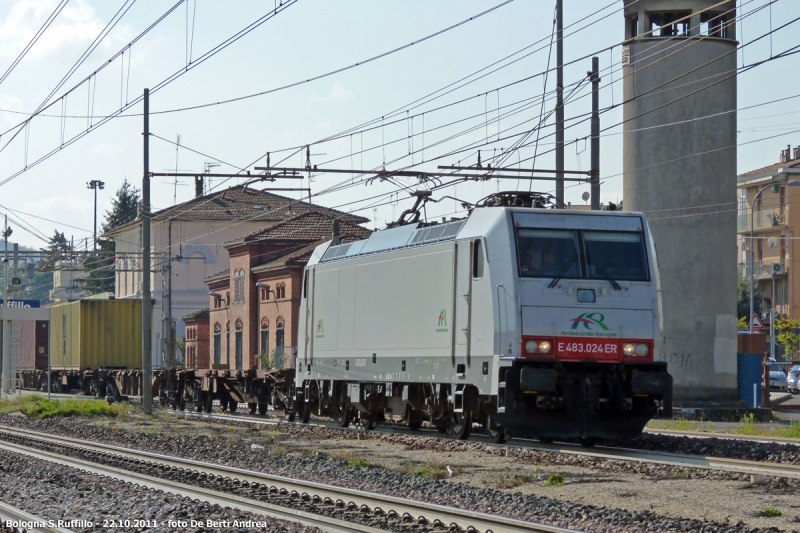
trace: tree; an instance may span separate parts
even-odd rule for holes
[[[105,214],[105,218],[101,225],[102,232],[105,233],[136,219],[140,200],[140,191],[125,179],[122,185],[116,192],[111,207]],[[85,263],[85,267],[90,273],[85,282],[86,289],[92,292],[114,292],[115,286],[115,274],[113,268],[115,259],[110,257],[101,258],[90,258]],[[115,249],[114,239],[98,237],[97,242],[100,250],[112,253]]]
[[[47,246],[47,247],[42,249],[42,251],[47,251],[54,252],[65,251],[69,249],[69,243],[65,236],[63,232],[59,233],[55,228],[53,237],[51,237]]]
[[[786,317],[777,320],[775,324],[775,331],[780,334],[777,337],[778,342],[785,348],[786,358],[791,360],[800,347],[800,334],[795,332],[800,331],[800,319],[794,319]]]
[[[750,284],[749,277],[742,277],[740,273],[737,282],[737,317],[746,317],[747,325],[752,318],[750,315],[750,297],[749,299]],[[762,310],[762,293],[757,283],[754,288],[754,312],[760,315]]]

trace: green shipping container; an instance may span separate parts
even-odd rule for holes
[[[81,300],[74,302],[58,305],[51,307],[50,335],[51,357],[51,365],[53,369],[82,370],[88,368],[140,368],[142,349],[142,308],[140,300]]]

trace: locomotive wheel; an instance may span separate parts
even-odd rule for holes
[[[589,448],[594,446],[596,442],[596,438],[590,437],[583,437],[579,439],[580,445],[583,447]]]
[[[294,422],[296,418],[297,412],[299,408],[299,404],[295,403],[286,411],[286,420],[289,422]]]
[[[349,426],[351,422],[353,413],[352,408],[349,404],[345,404],[344,407],[340,404],[336,404],[333,408],[333,419],[340,427],[345,428]]]
[[[232,398],[228,400],[228,408],[230,413],[234,413],[236,412],[238,407],[238,402],[234,399]]]
[[[258,403],[257,406],[259,415],[264,415],[267,413],[268,407],[267,403]]]
[[[552,444],[554,439],[550,437],[539,437],[538,439],[541,443],[546,444]]]
[[[369,415],[362,414],[359,415],[359,421],[361,428],[365,431],[370,431],[374,429],[376,425],[374,418]]]
[[[253,402],[248,402],[248,408],[249,414],[253,415],[256,413],[257,407],[257,403]]]
[[[494,419],[491,415],[487,415],[484,424],[487,434],[490,440],[495,443],[500,444],[505,443],[507,439],[507,435],[505,429],[501,426],[495,423]]]
[[[409,406],[407,413],[406,419],[408,427],[412,430],[418,430],[422,425],[423,419],[421,414],[417,411],[410,407]]]
[[[451,413],[449,421],[449,433],[455,438],[459,440],[466,440],[470,437],[472,422],[472,416],[470,412],[467,411],[463,413]]]
[[[309,423],[310,419],[311,410],[309,405],[305,403],[300,403],[302,404],[298,404],[298,408],[300,416],[300,422],[304,424]]]

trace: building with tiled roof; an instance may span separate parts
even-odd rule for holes
[[[182,318],[185,324],[185,364],[187,368],[209,368],[209,341],[210,337],[209,326],[209,320],[210,312],[209,307],[186,315]]]
[[[793,258],[800,257],[800,248],[793,239],[800,227],[800,187],[784,186],[789,180],[800,180],[800,147],[788,147],[780,153],[779,162],[737,175],[738,203],[738,266],[741,277],[750,278],[750,251],[754,251],[753,268],[754,283],[762,290],[762,320],[766,325],[770,320],[769,311],[774,304],[776,314],[800,319],[800,265],[793,264]],[[773,285],[775,289],[775,302],[771,301]],[[752,248],[750,240],[751,228],[753,233]]]
[[[291,355],[296,353],[300,297],[302,293],[303,271],[315,248],[321,243],[335,238],[344,241],[367,239],[372,232],[353,223],[320,213],[304,213],[265,227],[224,245],[230,256],[230,269],[208,277],[206,281],[209,291],[212,364],[228,365],[232,369],[285,367],[292,364]]]
[[[152,261],[151,296],[155,302],[153,312],[153,365],[158,368],[166,358],[166,350],[172,348],[163,340],[170,339],[170,325],[175,328],[174,337],[180,338],[185,336],[184,314],[208,306],[208,289],[204,280],[213,273],[221,273],[229,268],[230,260],[225,244],[270,227],[276,227],[283,223],[295,224],[299,217],[318,217],[331,225],[336,221],[344,227],[355,228],[368,219],[266,191],[235,186],[205,195],[200,195],[186,202],[154,211],[151,221],[151,247]],[[114,239],[117,256],[115,297],[119,299],[141,297],[141,218],[109,231],[105,236]],[[310,241],[302,239],[291,244],[295,246]]]

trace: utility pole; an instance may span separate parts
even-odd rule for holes
[[[87,183],[87,188],[94,190],[94,240],[94,244],[93,248],[96,253],[97,247],[97,189],[104,189],[104,182],[97,180],[92,180]]]
[[[143,166],[141,215],[142,223],[142,359],[142,393],[143,413],[152,414],[152,316],[150,246],[150,181],[149,158],[149,89],[145,88],[143,98]]]
[[[0,385],[1,392],[10,393],[10,384],[9,371],[10,367],[11,327],[10,322],[5,319],[5,310],[8,309],[8,237],[11,233],[8,223],[7,215],[5,215],[4,229],[3,233],[4,241],[4,256],[3,305],[0,311],[0,317],[2,317],[2,382]]]
[[[556,130],[555,134],[556,148],[556,159],[555,163],[556,169],[556,204],[557,208],[564,208],[564,132],[564,113],[563,90],[564,85],[563,76],[563,0],[557,0],[556,7],[556,43],[557,57],[556,108]]]
[[[592,82],[592,104],[591,127],[590,160],[591,158],[591,210],[600,210],[600,183],[599,178],[600,156],[600,141],[599,137],[600,131],[599,104],[599,61],[598,57],[592,57],[592,69],[589,74]]]

